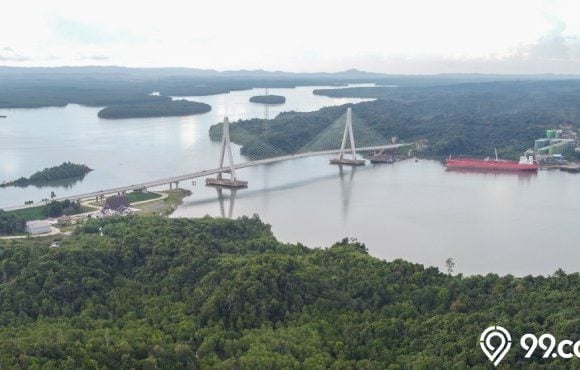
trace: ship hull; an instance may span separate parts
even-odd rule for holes
[[[539,167],[537,164],[521,164],[517,162],[509,161],[483,160],[467,159],[450,159],[446,161],[447,169],[458,169],[467,170],[471,169],[481,171],[526,171],[530,172],[537,171]]]

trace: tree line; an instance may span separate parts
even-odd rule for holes
[[[23,187],[30,185],[40,185],[48,183],[52,181],[77,178],[81,178],[91,171],[93,170],[84,164],[78,164],[68,161],[56,166],[44,169],[33,174],[29,178],[21,177],[17,180],[1,183],[0,187],[14,186]]]
[[[211,106],[207,104],[184,100],[173,100],[166,98],[167,99],[135,104],[119,104],[110,106],[103,109],[98,112],[98,118],[112,119],[133,118],[159,117],[182,116],[205,113],[211,111]]]
[[[501,156],[507,158],[517,158],[527,149],[533,147],[534,140],[545,135],[545,129],[567,124],[580,127],[580,80],[564,81],[506,81],[453,84],[434,86],[378,87],[361,87],[314,90],[315,94],[338,97],[374,98],[378,100],[343,106],[323,108],[318,111],[305,113],[288,112],[266,122],[260,119],[242,120],[231,126],[232,140],[242,145],[242,153],[270,156],[274,154],[290,154],[308,143],[329,126],[351,106],[355,115],[387,141],[394,136],[407,143],[426,138],[428,144],[423,154],[434,157],[445,157],[449,155],[464,155],[491,156],[496,148]],[[220,125],[210,129],[210,135],[218,136]],[[267,153],[266,147],[276,148]],[[264,131],[266,125],[270,128]]]
[[[169,219],[158,217],[129,217],[89,221],[68,238],[59,237],[59,248],[50,248],[53,239],[0,241],[0,368],[146,368],[339,369],[489,369],[494,368],[479,348],[479,335],[486,327],[497,324],[508,327],[515,339],[527,332],[552,334],[559,338],[574,338],[578,333],[578,309],[580,276],[559,271],[552,276],[452,276],[437,269],[400,260],[386,261],[369,256],[365,244],[346,238],[325,249],[311,249],[299,244],[279,243],[273,236],[270,228],[256,217],[236,219]],[[526,360],[515,345],[501,364],[507,368],[575,368],[575,360],[531,358]]]

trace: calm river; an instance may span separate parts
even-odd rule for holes
[[[219,192],[211,187],[180,183],[194,192],[175,213],[173,217],[198,217],[206,215],[232,217],[257,214],[272,227],[274,233],[281,241],[298,242],[314,247],[325,247],[346,236],[355,237],[366,244],[372,255],[389,260],[400,258],[444,269],[444,262],[449,256],[456,261],[455,271],[467,274],[484,274],[490,272],[515,275],[550,274],[560,267],[568,272],[580,272],[580,229],[577,224],[580,210],[580,176],[556,171],[541,171],[536,175],[447,172],[440,162],[407,160],[391,165],[369,165],[355,169],[330,166],[326,157],[314,157],[241,170],[237,176],[249,182],[249,189]],[[48,197],[53,190],[58,197],[140,182],[215,167],[218,159],[219,144],[209,141],[208,128],[227,114],[233,120],[264,116],[264,106],[247,102],[250,97],[264,92],[260,89],[191,99],[211,104],[211,113],[189,117],[116,120],[99,120],[96,114],[99,109],[72,105],[62,108],[0,110],[9,117],[0,121],[0,182],[29,175],[34,171],[68,161],[86,164],[95,169],[81,181],[67,186],[15,188],[0,189],[0,207]],[[312,95],[313,86],[293,89],[270,89],[270,93],[287,96],[285,105],[270,108],[270,117],[285,110],[310,111],[326,106],[362,101],[359,99],[335,99]],[[236,152],[236,160],[243,160]]]

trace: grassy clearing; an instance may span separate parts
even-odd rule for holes
[[[143,201],[156,199],[161,197],[162,195],[158,193],[150,192],[134,191],[126,194],[128,199],[130,203],[134,203]]]
[[[162,197],[163,195],[157,192],[150,192],[134,191],[125,194],[131,204],[150,200],[154,200]],[[102,201],[94,201],[86,204],[88,206],[99,209],[103,206],[104,202]]]
[[[37,220],[45,219],[46,217],[43,212],[44,212],[45,205],[41,206],[36,207],[17,210],[11,211],[7,211],[8,214],[11,214],[22,218],[26,220],[26,221]]]
[[[145,214],[168,215],[172,213],[179,204],[181,204],[184,197],[191,195],[190,190],[180,189],[161,192],[167,194],[167,198],[138,205],[137,208],[141,211],[138,213]]]
[[[38,220],[42,220],[48,218],[44,214],[45,205],[40,206],[18,210],[8,211],[6,213],[15,215],[20,217],[27,221]],[[81,206],[81,211],[75,214],[83,213],[93,211],[94,209],[85,206]]]

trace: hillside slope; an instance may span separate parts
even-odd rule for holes
[[[509,328],[516,339],[526,332],[555,334],[558,338],[575,339],[579,332],[580,277],[559,272],[553,277],[450,276],[433,269],[399,260],[386,262],[368,255],[363,244],[346,240],[324,250],[279,243],[259,218],[243,218],[235,221],[220,219],[166,219],[158,217],[134,217],[89,222],[73,236],[60,241],[60,248],[49,248],[50,240],[0,241],[0,369],[39,367],[66,369],[95,368],[122,369],[138,368],[347,369],[435,369],[492,368],[478,346],[478,336],[486,326],[499,324]],[[514,369],[533,362],[553,368],[573,368],[574,360],[525,360],[518,346],[503,361]]]

